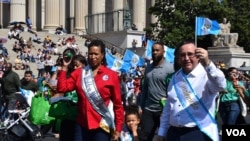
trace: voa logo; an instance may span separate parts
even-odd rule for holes
[[[246,136],[246,133],[244,129],[226,129],[227,136]]]

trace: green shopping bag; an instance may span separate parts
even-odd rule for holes
[[[77,95],[75,91],[73,91],[65,94],[65,98],[67,98],[70,100],[61,100],[57,102],[51,104],[51,106],[49,110],[49,116],[54,117],[58,119],[67,119],[76,120],[78,110],[77,109],[77,103],[78,99]]]
[[[29,119],[33,124],[38,125],[46,125],[50,124],[54,121],[54,117],[50,117],[49,114],[50,105],[48,99],[44,96],[43,92],[42,94],[38,94],[32,98],[31,106],[30,110]]]
[[[54,117],[58,119],[67,119],[76,120],[77,114],[77,106],[76,104],[71,102],[72,101],[58,101],[58,102],[51,104],[51,106],[49,110],[49,116]]]

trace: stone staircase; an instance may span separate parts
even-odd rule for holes
[[[52,34],[44,31],[38,32],[37,32],[38,37],[43,41],[43,40],[47,35],[50,36],[51,40],[56,43],[59,37],[61,38],[65,37],[66,38],[70,37],[75,36],[77,45],[84,56],[87,51],[87,46],[86,48],[84,44],[86,39],[74,34],[58,35]],[[5,43],[2,45],[8,49],[9,56],[9,60],[6,60],[14,65],[14,61],[16,58],[17,55],[19,55],[12,50],[14,43],[18,40],[12,39],[8,39],[7,43]],[[43,43],[39,44],[33,42],[34,48],[33,47],[31,51],[35,56],[36,54],[38,49],[41,48],[42,50],[42,44]],[[34,37],[32,36],[34,35],[29,32],[22,32],[21,34],[20,32],[20,37],[24,37],[22,38],[27,41],[30,37]],[[31,62],[29,63],[31,70],[32,70],[34,75],[37,76],[38,72],[37,71],[37,67],[36,63],[31,63]],[[9,29],[0,29],[0,37],[4,37],[7,38]],[[24,70],[17,70],[13,69],[13,71],[17,72],[19,74],[20,78],[21,79],[24,75]],[[58,50],[58,52],[62,53],[66,47],[63,47],[57,46]],[[56,55],[51,55],[54,60],[56,60],[58,56]]]

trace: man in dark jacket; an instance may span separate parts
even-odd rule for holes
[[[4,68],[4,72],[3,77],[1,81],[2,89],[4,98],[5,98],[6,103],[8,111],[7,111],[6,115],[7,119],[10,118],[11,118],[11,116],[10,112],[15,109],[16,99],[16,95],[15,97],[16,92],[18,92],[21,85],[20,79],[18,74],[16,72],[12,71],[12,64],[8,62],[5,66]]]

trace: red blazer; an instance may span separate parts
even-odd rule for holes
[[[58,81],[57,88],[58,92],[60,92],[64,93],[69,91],[76,90],[76,91],[78,95],[78,112],[77,121],[81,126],[86,128],[89,129],[94,129],[99,128],[99,124],[101,120],[101,115],[97,112],[93,108],[91,104],[88,100],[82,88],[82,69],[80,68],[73,71],[68,79],[66,77],[66,71],[59,71],[58,76]],[[116,131],[117,131],[121,132],[124,121],[124,110],[122,104],[119,78],[116,72],[104,66],[101,66],[96,75],[94,78],[96,85],[97,88],[106,105],[108,105],[110,101],[110,99],[113,103],[114,107],[114,111],[115,121]]]

